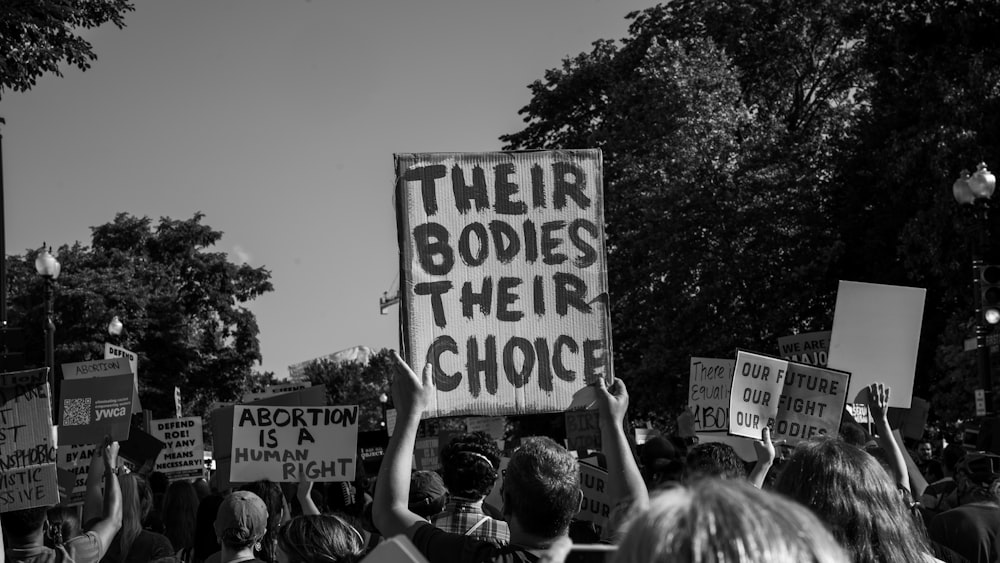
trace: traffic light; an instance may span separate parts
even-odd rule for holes
[[[981,320],[988,326],[993,326],[1000,323],[1000,266],[996,265],[982,265],[978,267],[978,277],[981,305]]]

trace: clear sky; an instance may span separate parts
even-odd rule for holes
[[[201,210],[204,224],[225,232],[218,250],[230,252],[231,259],[270,269],[275,291],[251,303],[259,324],[263,368],[286,378],[288,365],[358,345],[380,348],[398,345],[397,309],[380,316],[377,299],[397,280],[398,254],[392,195],[394,153],[500,150],[499,136],[523,128],[517,111],[531,100],[527,85],[568,57],[589,50],[596,39],[619,39],[627,35],[626,13],[653,5],[650,0],[138,0],[122,31],[110,25],[87,33],[99,58],[88,72],[66,69],[64,77],[46,76],[29,92],[2,95],[7,254],[18,254],[41,245],[90,241],[90,227],[110,222],[118,211],[154,218],[188,219]]]

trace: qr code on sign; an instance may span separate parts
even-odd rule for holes
[[[64,426],[68,426],[85,425],[91,423],[91,397],[86,398],[64,399],[64,414],[62,422]]]

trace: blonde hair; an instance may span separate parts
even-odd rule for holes
[[[626,525],[625,534],[611,563],[681,562],[692,563],[848,563],[849,559],[820,521],[808,509],[775,494],[758,490],[745,481],[706,478],[689,485],[660,492],[651,499],[649,509],[636,515]]]

